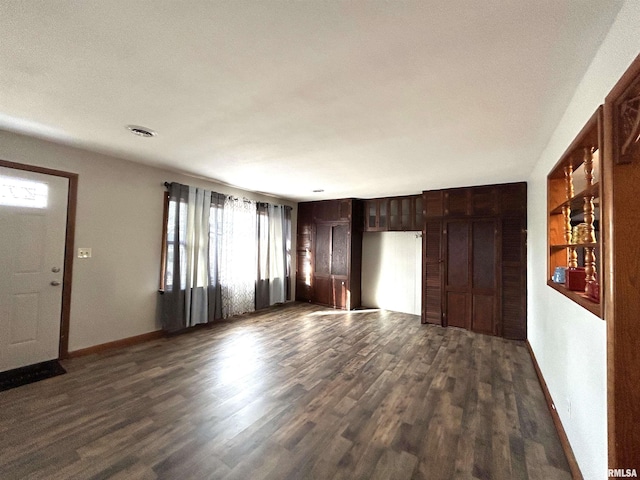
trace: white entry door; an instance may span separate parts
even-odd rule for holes
[[[0,372],[58,358],[62,301],[62,289],[66,228],[68,182],[67,178],[0,167]]]

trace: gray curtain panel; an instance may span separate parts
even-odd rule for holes
[[[179,206],[188,204],[189,194],[189,186],[173,183],[169,187],[169,206],[165,257],[166,265],[164,282],[165,288],[162,297],[161,317],[163,329],[170,332],[176,331],[186,327],[185,314],[185,290],[181,284],[182,271],[181,264],[180,245],[186,241],[185,232],[180,228],[182,223],[186,222],[186,209]]]
[[[169,204],[166,246],[165,290],[163,295],[161,316],[163,329],[171,333],[200,323],[207,323],[222,317],[221,296],[218,269],[221,239],[221,229],[224,195],[172,182],[169,187]]]
[[[258,257],[256,289],[256,310],[270,306],[269,268],[269,204],[259,202],[257,205],[257,214],[256,218],[257,224],[257,233],[256,238],[258,249]]]
[[[283,244],[285,268],[285,300],[291,300],[291,246],[292,224],[292,208],[288,206],[284,206],[283,225],[283,238],[284,236]]]
[[[222,254],[222,235],[223,229],[222,225],[224,212],[223,209],[224,205],[225,195],[214,192],[212,192],[211,203],[210,229],[209,258],[208,307],[208,320],[209,322],[223,318],[222,301],[222,291],[220,279],[220,261]]]

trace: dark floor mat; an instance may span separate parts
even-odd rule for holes
[[[52,360],[0,373],[0,392],[24,385],[32,383],[59,375],[66,373],[66,370],[61,366],[57,360]]]

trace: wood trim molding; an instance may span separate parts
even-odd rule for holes
[[[69,180],[65,247],[63,281],[61,319],[58,358],[65,358],[68,354],[68,342],[70,323],[70,315],[73,265],[74,257],[74,244],[76,220],[78,184],[79,175],[74,173],[42,167],[17,163],[0,159],[0,167],[3,167],[20,170],[67,178]]]
[[[526,342],[526,346],[530,354],[535,371],[542,389],[551,415],[563,449],[568,462],[573,480],[584,480],[580,470],[562,423],[555,407],[555,405],[549,391],[532,348],[528,340]]]
[[[164,330],[157,330],[151,332],[110,342],[105,343],[69,352],[66,358],[74,358],[101,353],[107,351],[131,346],[166,337]]]
[[[628,207],[637,205],[637,189],[640,178],[640,167],[638,143],[625,155],[621,155],[620,147],[626,135],[620,117],[620,106],[627,99],[630,91],[637,91],[640,74],[640,54],[632,62],[605,99],[604,132],[606,138],[603,167],[606,182],[603,201],[606,208],[603,212],[606,227],[604,231],[607,265],[604,288],[605,316],[607,323],[607,372],[608,454],[609,468],[615,469],[624,466],[637,467],[640,444],[640,431],[637,427],[640,416],[640,390],[637,385],[640,374],[640,359],[637,346],[640,338],[637,321],[640,310],[640,299],[637,294],[637,273],[640,266],[640,259],[637,254],[637,237],[640,229],[634,216],[635,210]],[[637,124],[632,129],[637,132]]]

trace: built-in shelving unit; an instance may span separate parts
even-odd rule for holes
[[[368,232],[389,231],[422,231],[423,217],[422,195],[409,195],[407,196],[390,197],[369,199],[365,201],[365,218],[364,231]]]
[[[602,108],[600,106],[548,175],[548,285],[595,314],[601,317],[603,312],[600,303],[602,288],[599,274],[602,270],[602,244],[599,226],[600,222],[601,176],[600,160],[602,149]]]

